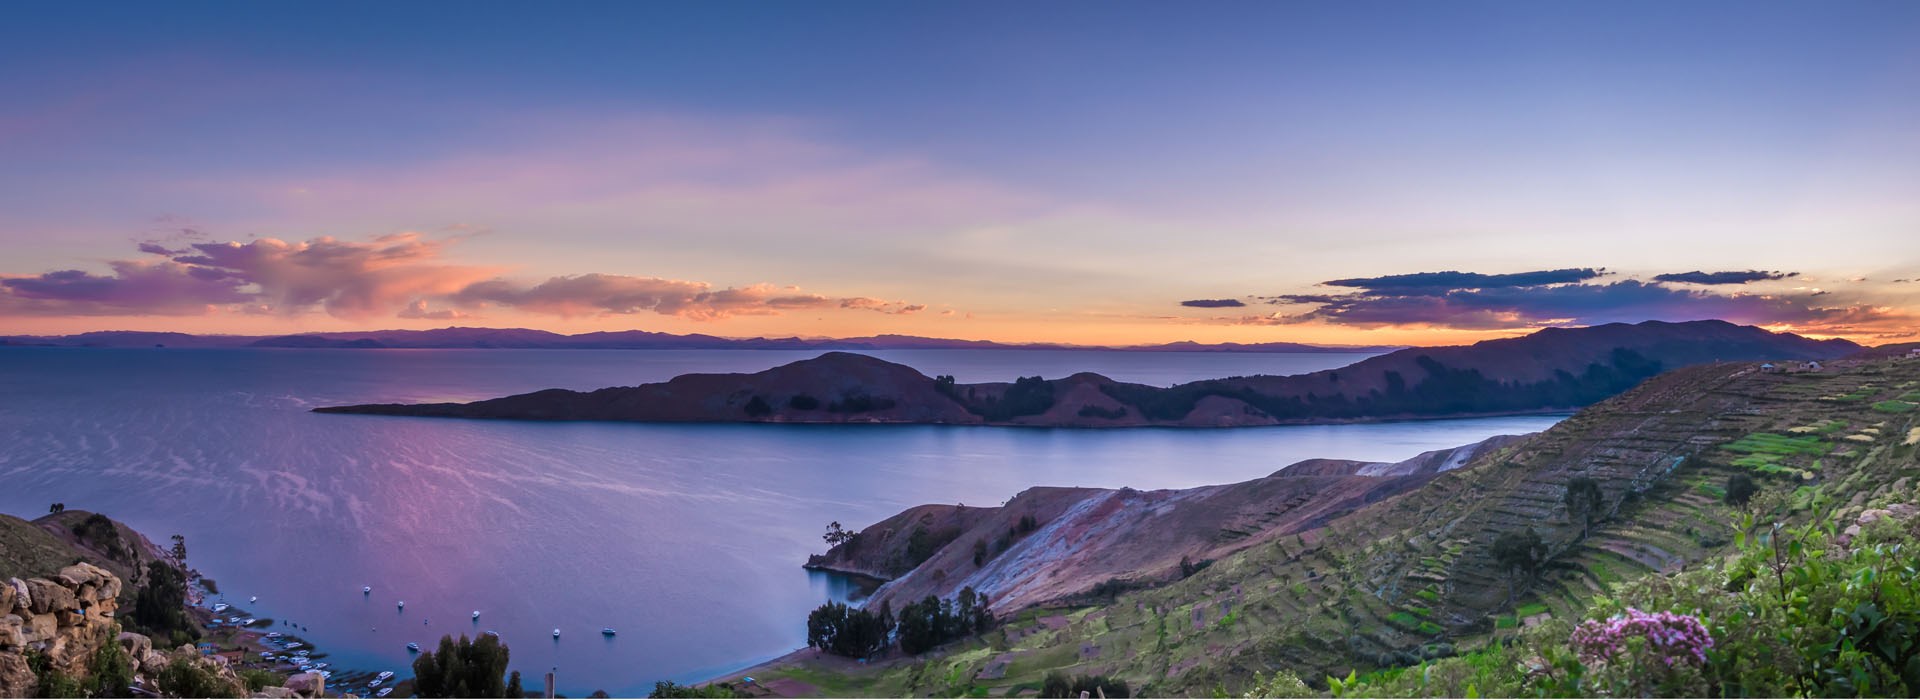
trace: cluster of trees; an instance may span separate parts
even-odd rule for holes
[[[49,514],[56,514],[63,513],[66,508],[65,504],[62,502],[51,503],[49,510]]]
[[[492,634],[469,640],[464,634],[457,641],[449,635],[441,638],[437,651],[422,652],[414,661],[415,695],[425,698],[523,698],[525,694],[518,671],[506,675],[511,651]]]
[[[1146,418],[1175,421],[1189,414],[1200,399],[1213,395],[1238,399],[1277,419],[1312,418],[1341,418],[1527,410],[1540,408],[1585,406],[1617,394],[1662,371],[1662,365],[1627,348],[1614,348],[1607,363],[1592,363],[1578,375],[1559,369],[1553,378],[1531,382],[1501,381],[1487,378],[1477,369],[1453,369],[1424,354],[1414,360],[1429,375],[1412,387],[1396,370],[1383,373],[1386,391],[1372,390],[1361,396],[1335,395],[1275,396],[1260,393],[1229,379],[1201,381],[1169,388],[1130,384],[1104,384],[1101,390],[1120,402],[1137,407]]]
[[[860,391],[847,391],[842,394],[840,398],[831,402],[827,406],[827,411],[835,413],[860,413],[893,408],[897,403],[894,399],[886,397],[875,397]]]
[[[945,643],[987,630],[993,621],[988,599],[977,594],[970,586],[962,589],[955,599],[941,599],[930,595],[920,601],[904,606],[898,615],[897,626],[898,641],[903,651],[909,654],[917,654]]]
[[[869,611],[836,602],[828,602],[811,612],[808,619],[808,645],[826,652],[856,658],[866,658],[882,652],[896,642],[907,654],[918,654],[945,643],[987,630],[994,623],[989,599],[969,588],[963,588],[954,599],[943,599],[930,595],[919,601],[907,604],[896,616],[886,601],[878,611]]]
[[[946,529],[932,532],[922,525],[916,525],[914,530],[910,532],[906,549],[904,554],[905,560],[903,570],[910,570],[928,560],[939,550],[957,539],[960,533],[955,529]]]
[[[1580,528],[1579,538],[1583,540],[1588,536],[1591,526],[1601,519],[1604,512],[1604,495],[1595,479],[1584,477],[1577,477],[1570,480],[1563,499],[1570,521]]]
[[[1130,698],[1130,688],[1124,680],[1115,679],[1100,675],[1079,675],[1070,677],[1063,672],[1055,671],[1045,675],[1038,698],[1079,698],[1084,692],[1088,697],[1123,698]]]
[[[90,515],[81,522],[74,525],[71,530],[80,541],[108,554],[110,558],[122,561],[132,561],[132,549],[124,543],[117,526],[108,518],[97,513]]]
[[[766,400],[761,396],[755,395],[745,404],[744,409],[745,413],[751,417],[762,417],[771,414],[773,410]]]
[[[735,689],[731,684],[719,683],[703,686],[690,686],[677,684],[672,681],[657,681],[647,698],[708,698],[713,699],[744,698],[750,696]]]
[[[811,612],[808,618],[808,646],[834,654],[854,658],[870,657],[888,646],[895,623],[889,603],[884,603],[878,614],[837,602],[828,602]]]
[[[1004,421],[1017,417],[1044,413],[1054,405],[1055,399],[1053,385],[1039,376],[1019,377],[1007,390],[997,397],[989,396],[984,402],[968,402],[966,407],[969,411],[990,421]]]
[[[847,530],[837,521],[833,521],[827,527],[823,539],[830,549],[851,541],[859,535],[858,531]]]
[[[1502,533],[1495,538],[1491,552],[1492,556],[1508,577],[1508,600],[1510,603],[1516,591],[1516,584],[1525,581],[1531,581],[1548,559],[1549,549],[1538,533],[1530,527],[1522,531]]]
[[[170,640],[176,645],[199,638],[199,632],[186,611],[188,585],[187,576],[178,568],[163,561],[150,561],[139,579],[130,620],[135,630],[157,640]]]

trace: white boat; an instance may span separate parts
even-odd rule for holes
[[[393,676],[395,672],[387,671],[383,671],[376,675],[377,680],[385,681]]]
[[[292,642],[287,644],[285,648],[290,650],[299,648],[304,645],[300,642]]]
[[[420,650],[420,646],[416,643],[411,642],[406,645],[407,649],[414,652],[418,652]]]
[[[403,609],[404,609],[405,603],[403,600],[402,601],[398,601],[398,608]]]
[[[472,614],[472,619],[477,620],[480,616],[480,611],[476,610]]]
[[[491,636],[498,638],[500,636],[498,632],[494,630],[488,629],[490,630],[485,630],[483,634]]]
[[[260,652],[259,654],[260,658],[265,659],[272,659],[275,655],[271,652]]]
[[[370,681],[368,685],[371,688],[377,688],[381,685],[383,681],[376,679],[377,680]]]
[[[617,633],[615,629],[610,627],[604,627],[601,631],[604,636],[615,636]]]
[[[228,604],[222,603],[217,603],[212,606],[212,610],[217,613],[218,612],[223,612],[230,607]]]
[[[227,621],[231,624],[239,624],[243,618],[236,616],[232,617],[229,617]]]
[[[552,636],[556,639],[560,637],[560,630],[557,628],[555,628],[552,633]]]
[[[376,693],[376,697],[383,698],[390,694],[393,689],[391,688],[383,688]]]
[[[251,596],[249,602],[252,603],[257,603],[259,597],[255,596]]]
[[[371,586],[363,586],[363,594],[371,594]]]

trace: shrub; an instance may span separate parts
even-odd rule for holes
[[[218,698],[239,697],[243,695],[241,688],[190,658],[176,658],[158,673],[158,685],[168,696],[184,698]]]
[[[744,409],[745,413],[751,417],[763,417],[772,413],[773,409],[762,396],[755,395],[745,404]]]
[[[799,394],[790,398],[788,402],[789,407],[798,410],[814,410],[820,408],[820,403],[818,399],[809,395],[803,394]]]

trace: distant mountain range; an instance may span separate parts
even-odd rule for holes
[[[1281,342],[1205,344],[1187,341],[1155,345],[1121,346],[1092,346],[1040,343],[1016,343],[887,335],[846,338],[730,338],[701,334],[677,334],[631,330],[568,335],[532,329],[453,327],[429,330],[392,330],[303,334],[272,336],[198,335],[179,333],[131,331],[104,331],[62,336],[0,336],[0,346],[221,348],[454,349],[738,349],[797,350],[983,349],[1108,350],[1151,352],[1324,353],[1354,352],[1377,353],[1395,350],[1397,346],[1323,346]]]
[[[1863,347],[1846,340],[1818,340],[1715,320],[1680,323],[1653,322],[1542,330],[1527,336],[1452,347],[1410,348],[1367,359],[1342,368],[1292,376],[1229,377],[1164,387],[1119,382],[1091,372],[1051,380],[1031,376],[1012,383],[957,384],[952,377],[930,378],[911,367],[853,353],[835,352],[751,374],[688,374],[660,383],[583,392],[555,389],[465,404],[375,405],[321,408],[319,412],[480,418],[676,422],[914,423],[1078,427],[1176,426],[1217,427],[1519,413],[1574,409],[1611,397],[1671,368],[1722,361],[1825,360],[1859,353]]]

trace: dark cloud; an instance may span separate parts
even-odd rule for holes
[[[1757,270],[1707,272],[1697,271],[1662,274],[1652,278],[1658,282],[1684,283],[1706,285],[1718,285],[1745,284],[1750,282],[1779,280],[1797,276],[1798,272],[1761,271]]]
[[[1426,272],[1366,278],[1354,278],[1325,281],[1321,285],[1362,289],[1377,295],[1426,295],[1441,294],[1452,290],[1527,287],[1581,282],[1609,274],[1602,268],[1568,268],[1562,269],[1499,274],[1488,274],[1454,271]]]
[[[1294,303],[1317,303],[1318,307],[1302,313],[1244,317],[1231,322],[1268,325],[1320,322],[1363,328],[1404,326],[1483,330],[1519,329],[1552,325],[1585,325],[1652,320],[1675,321],[1717,319],[1746,324],[1788,324],[1805,329],[1867,328],[1911,320],[1905,313],[1864,304],[1828,306],[1815,301],[1818,292],[1789,295],[1722,294],[1703,290],[1679,289],[1633,279],[1603,285],[1585,284],[1452,290],[1433,294],[1408,295],[1362,292]]]
[[[33,276],[0,278],[0,314],[11,313],[27,315],[113,315],[132,314],[189,315],[206,313],[210,306],[248,302],[252,296],[242,289],[242,281],[198,273],[193,267],[172,262],[118,261],[109,264],[114,274],[98,275],[78,270],[55,271]]]
[[[1181,301],[1180,305],[1184,307],[1201,308],[1235,308],[1247,306],[1246,304],[1237,299],[1198,299]]]

